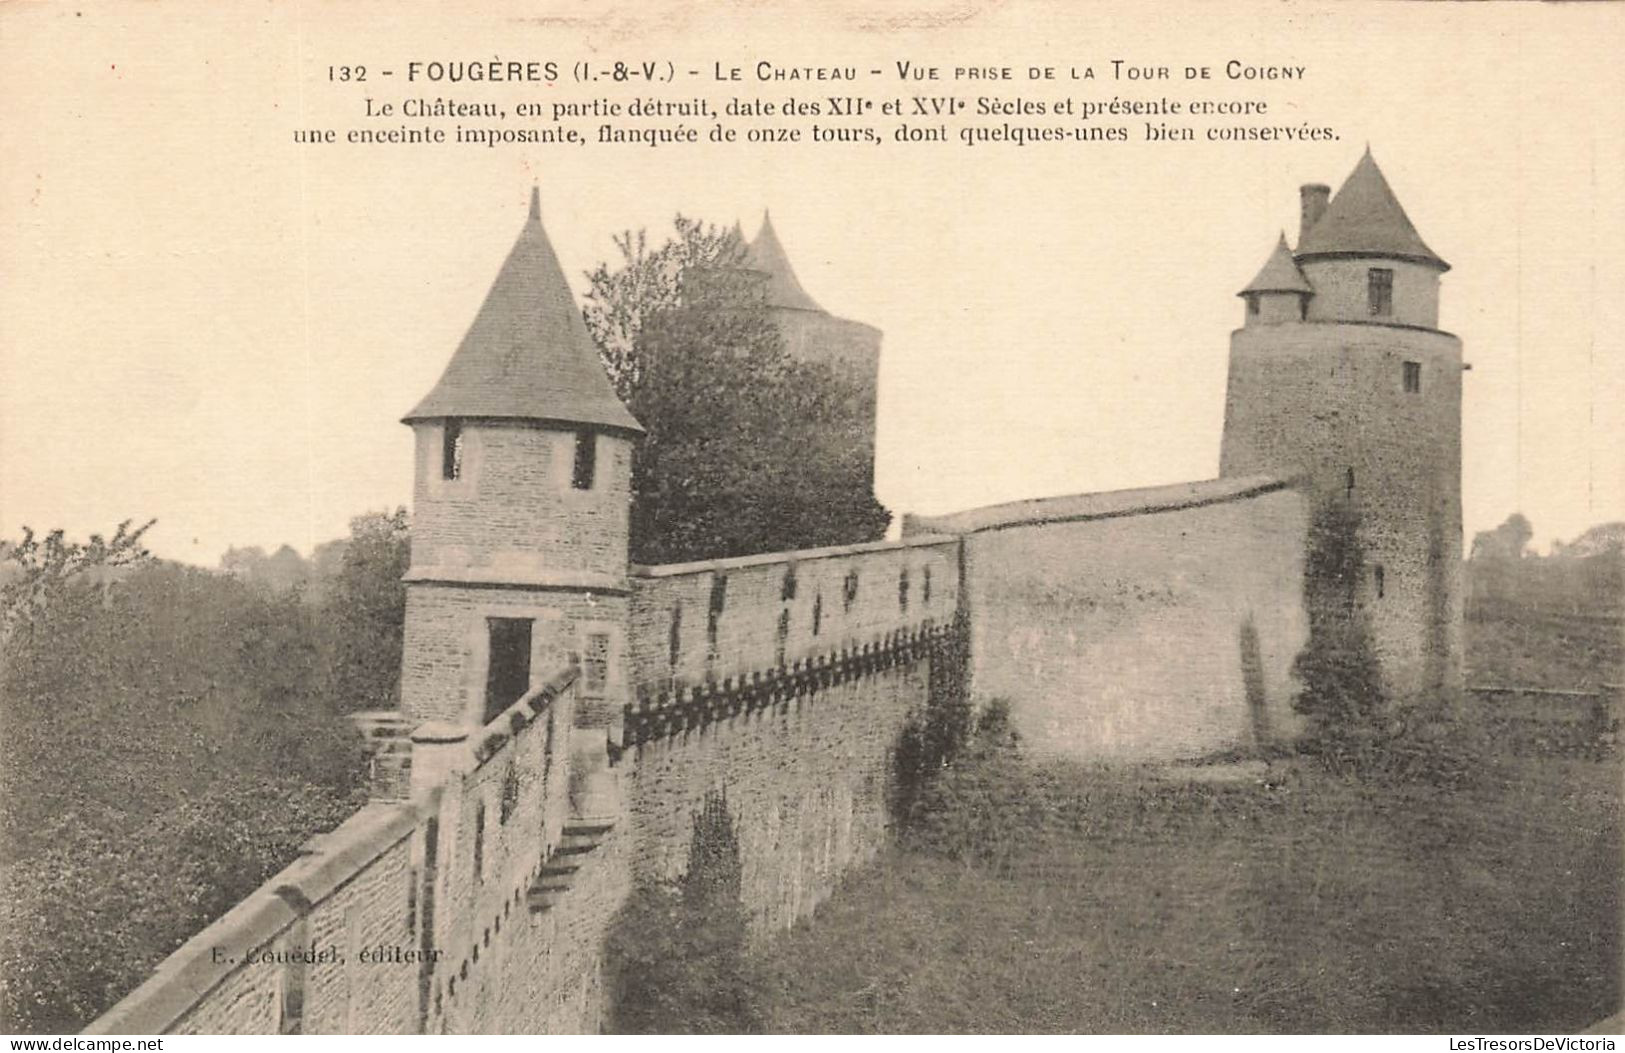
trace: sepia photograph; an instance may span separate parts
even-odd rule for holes
[[[1621,1031],[1625,604],[1625,5],[907,0],[903,3],[398,3],[31,0],[0,7],[0,1035],[82,1037],[10,1049],[156,1049],[193,1035],[861,1035],[1424,1036],[1435,1046],[1610,1050]]]

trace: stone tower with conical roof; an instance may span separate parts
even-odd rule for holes
[[[1461,507],[1460,503],[1462,354],[1459,338],[1438,328],[1440,278],[1450,267],[1423,242],[1368,150],[1335,196],[1319,183],[1301,189],[1301,228],[1295,253],[1283,235],[1258,274],[1239,294],[1245,303],[1244,325],[1232,334],[1221,466],[1222,476],[1274,473],[1302,478],[1315,501],[1348,501],[1357,513],[1367,566],[1357,594],[1368,610],[1386,687],[1396,700],[1456,697],[1462,679]]]
[[[401,708],[411,720],[465,728],[482,726],[559,670],[574,655],[580,658],[578,726],[606,726],[625,700],[622,668],[627,628],[629,487],[632,447],[642,430],[610,385],[541,222],[538,195],[533,191],[529,215],[476,316],[434,388],[405,418],[416,439],[411,565],[408,572]]]
[[[873,480],[877,385],[882,332],[874,327],[833,315],[824,309],[802,288],[769,215],[764,214],[760,231],[746,247],[745,266],[763,277],[763,290],[770,313],[784,340],[787,353],[797,359],[826,365],[852,384],[855,394],[852,406],[847,407],[845,444],[848,455],[866,464],[871,485]]]

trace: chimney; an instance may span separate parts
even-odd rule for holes
[[[1301,213],[1300,230],[1298,244],[1300,248],[1312,228],[1319,220],[1325,211],[1329,200],[1330,187],[1323,184],[1306,184],[1300,187]]]

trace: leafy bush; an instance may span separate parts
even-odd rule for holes
[[[67,541],[64,530],[53,530],[41,541],[30,527],[24,526],[21,541],[14,543],[0,541],[0,642],[20,623],[25,622],[55,599],[71,582],[99,574],[105,582],[107,571],[140,565],[150,557],[140,539],[155,523],[154,519],[131,531],[132,519],[119,523],[111,540],[94,533],[85,544]]]
[[[1359,594],[1365,575],[1365,556],[1359,533],[1360,518],[1353,503],[1333,498],[1316,502],[1310,526],[1304,580],[1305,604],[1309,618],[1309,636],[1293,667],[1300,689],[1293,707],[1308,718],[1303,743],[1307,750],[1320,755],[1330,766],[1359,766],[1368,761],[1381,734],[1386,707],[1368,613]]]
[[[1046,774],[1027,763],[1020,750],[1019,737],[1011,725],[1009,703],[1001,699],[989,702],[977,717],[974,730],[954,757],[925,777],[912,801],[903,825],[903,843],[911,849],[969,863],[974,862],[1002,869],[1013,858],[1048,836],[1056,812]]]
[[[1420,704],[1400,708],[1408,719],[1397,720],[1378,740],[1357,774],[1374,783],[1398,784],[1413,783],[1448,791],[1464,790],[1477,784],[1503,760],[1487,725],[1476,715],[1426,707]]]
[[[390,513],[374,512],[354,518],[335,573],[327,583],[322,606],[323,633],[330,645],[330,691],[337,705],[345,711],[394,708],[398,703],[404,631],[406,586],[402,580],[410,564],[409,520],[404,506]]]
[[[893,754],[892,815],[907,826],[921,793],[930,780],[961,751],[977,726],[969,691],[969,615],[961,609],[946,637],[934,643],[931,651],[927,697],[923,710],[912,715],[901,731]]]

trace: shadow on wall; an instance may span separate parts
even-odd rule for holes
[[[686,869],[678,880],[640,882],[613,921],[606,943],[606,968],[612,986],[610,1032],[623,1034],[736,1033],[760,1030],[745,960],[749,942],[748,921],[742,900],[742,862],[739,835],[724,790],[712,790],[695,813]]]

